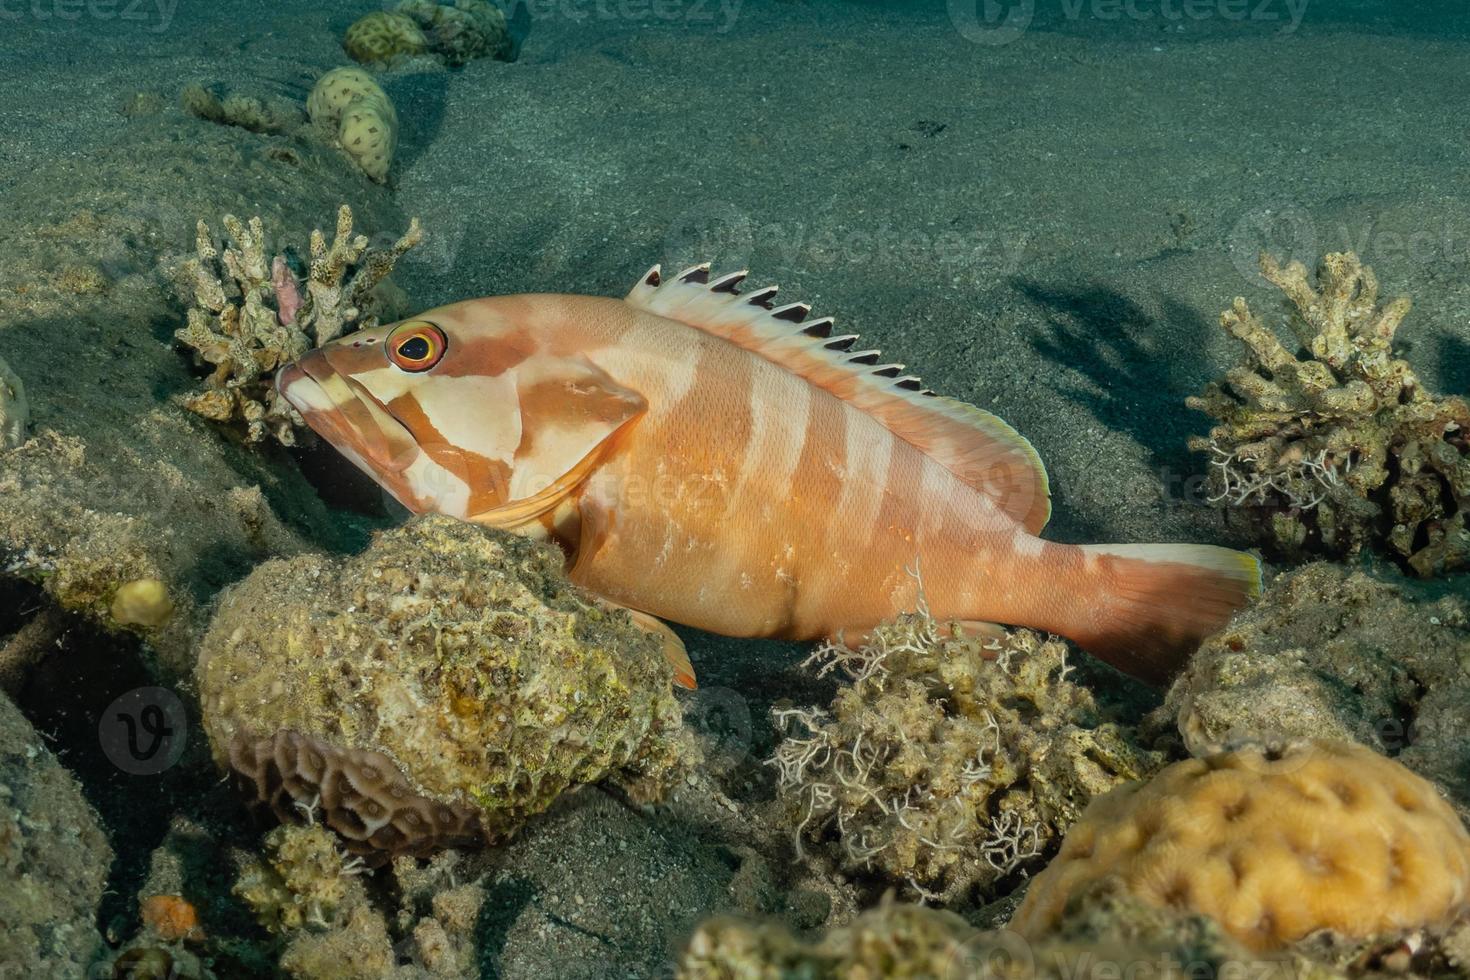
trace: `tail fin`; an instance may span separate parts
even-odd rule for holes
[[[1091,617],[1092,634],[1071,637],[1087,650],[1128,673],[1158,685],[1168,680],[1198,647],[1203,639],[1222,628],[1233,615],[1261,593],[1261,573],[1258,561],[1248,554],[1211,545],[1095,545],[1082,548],[1100,582],[1099,599]]]

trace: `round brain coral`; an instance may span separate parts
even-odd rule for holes
[[[349,27],[342,41],[344,51],[357,62],[372,65],[392,65],[405,58],[423,54],[428,51],[428,40],[414,19],[400,12],[376,11],[363,16]]]
[[[1371,938],[1444,923],[1466,910],[1470,891],[1470,835],[1431,784],[1393,761],[1357,744],[1304,740],[1280,750],[1250,748],[1172,764],[1147,783],[1130,784],[1095,800],[1068,834],[1058,855],[1033,883],[1010,925],[1026,937],[1037,937],[1057,926],[1071,898],[1107,880],[1148,904],[1209,915],[1252,950],[1272,950],[1324,929],[1353,940]]]
[[[317,817],[344,838],[350,850],[375,861],[388,853],[424,853],[443,846],[500,840],[570,787],[615,777],[636,793],[654,796],[682,766],[686,741],[661,644],[620,614],[591,603],[566,581],[556,552],[526,539],[431,515],[379,535],[365,552],[348,560],[311,555],[266,563],[224,596],[203,644],[197,673],[204,725],[217,761],[234,771],[246,791],[283,821]]]

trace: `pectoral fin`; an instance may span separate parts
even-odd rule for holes
[[[518,445],[503,447],[500,458],[510,459],[508,486],[496,489],[494,506],[474,511],[469,519],[494,527],[513,528],[554,508],[601,463],[611,448],[614,434],[645,412],[647,401],[637,392],[623,386],[583,356],[561,357],[537,356],[517,366],[514,372],[517,420]]]
[[[691,690],[697,689],[695,674],[683,642],[669,626],[654,616],[616,603],[601,596],[596,596],[598,603],[611,610],[621,610],[627,612],[638,627],[660,639],[665,657],[674,670],[676,685]]]

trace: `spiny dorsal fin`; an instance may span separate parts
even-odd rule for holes
[[[1050,514],[1049,488],[1044,466],[1028,441],[998,417],[965,403],[935,395],[899,364],[881,362],[880,351],[855,348],[857,335],[836,333],[831,316],[809,320],[810,307],[803,303],[778,304],[774,285],[741,293],[746,270],[712,278],[709,264],[701,264],[666,279],[657,265],[644,275],[625,298],[632,305],[723,338],[784,367],[873,416],[896,435],[920,449],[966,483],[990,497],[1032,534],[1043,528]]]

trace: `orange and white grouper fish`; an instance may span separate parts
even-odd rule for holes
[[[311,426],[413,512],[437,512],[555,542],[567,553],[570,579],[663,635],[681,684],[693,686],[693,671],[667,620],[730,636],[813,640],[845,633],[849,639],[915,605],[917,566],[928,608],[940,620],[1030,627],[1059,634],[1126,671],[1159,682],[1259,590],[1259,567],[1249,555],[1206,545],[1064,545],[1039,538],[1050,511],[1047,476],[1031,444],[992,414],[932,393],[896,364],[887,364],[800,303],[777,304],[775,286],[742,291],[743,272],[713,278],[706,264],[666,279],[655,266],[624,299],[544,294],[495,297],[459,302],[335,340],[281,370],[277,388]]]

